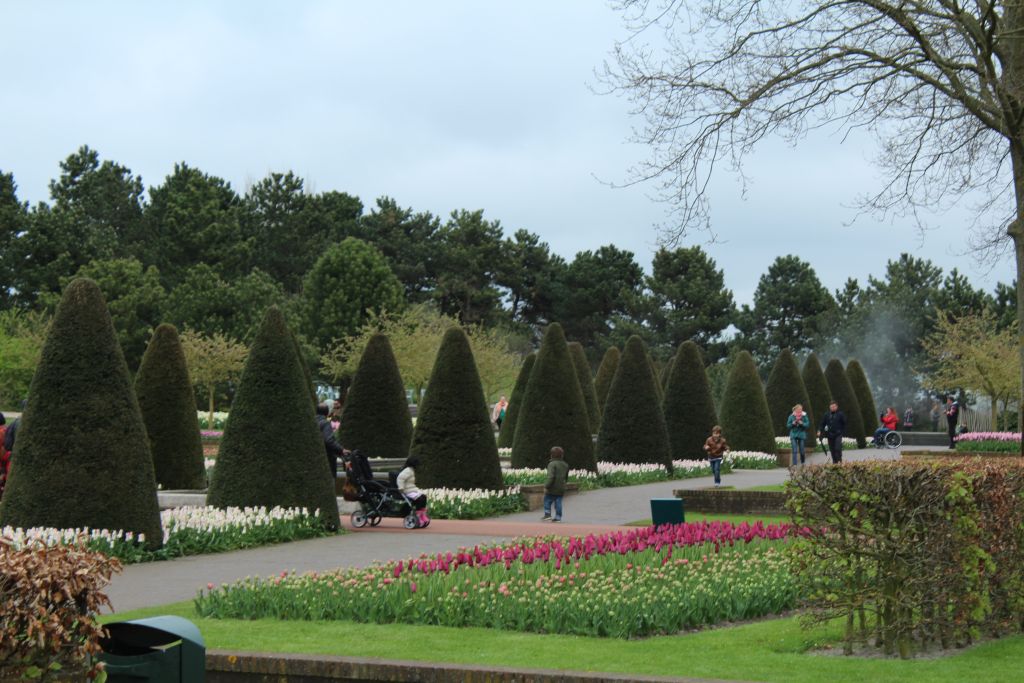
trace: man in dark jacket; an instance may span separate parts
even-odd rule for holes
[[[829,405],[829,410],[825,415],[819,428],[819,438],[824,435],[827,439],[833,464],[842,463],[842,441],[846,427],[846,416],[839,410],[837,402],[833,400]]]
[[[328,407],[324,402],[317,405],[317,411],[316,420],[324,442],[326,455],[330,466],[333,478],[337,477],[338,462],[337,458],[345,453],[344,449],[335,437],[334,431],[328,418],[329,411]]]
[[[947,400],[945,408],[949,440],[949,449],[956,449],[956,444],[955,442],[957,426],[959,418],[959,406],[958,402],[954,400],[953,396],[947,396]]]
[[[547,477],[545,483],[544,508],[544,515],[542,521],[560,522],[562,517],[562,499],[565,492],[569,469],[563,457],[564,453],[563,448],[555,446],[550,450],[550,458],[547,469]],[[552,502],[554,506],[554,518],[551,517]]]

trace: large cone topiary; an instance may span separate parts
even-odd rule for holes
[[[771,415],[775,436],[788,436],[787,420],[795,404],[801,404],[809,414],[812,425],[816,415],[811,410],[810,400],[795,359],[788,347],[780,353],[768,377],[765,392]]]
[[[446,332],[440,345],[418,416],[410,454],[419,457],[421,462],[416,474],[417,485],[424,487],[443,487],[463,489],[481,488],[496,490],[504,487],[493,429],[482,386],[468,338],[460,327],[452,327]]]
[[[681,344],[674,358],[666,387],[663,408],[670,446],[670,451],[673,459],[702,459],[706,457],[703,446],[712,429],[718,422],[710,385],[699,347],[692,340]]]
[[[883,411],[877,410],[866,375],[859,361],[855,359],[848,362],[846,369],[847,376],[861,409],[862,421],[866,438],[872,437],[874,431],[880,423],[879,415]]]
[[[829,410],[829,406],[832,396],[829,386],[817,356],[812,352],[805,361],[801,374],[810,403],[809,411],[812,422],[812,427],[815,433],[820,429],[822,419]]]
[[[826,367],[824,374],[829,386],[832,397],[838,404],[839,408],[845,415],[847,423],[846,436],[857,439],[858,448],[864,448],[866,444],[863,416],[860,405],[842,364],[838,359],[831,359]]]
[[[152,458],[140,409],[106,304],[96,282],[78,278],[68,285],[56,310],[32,384],[14,449],[11,473],[0,507],[0,526],[108,529],[145,535],[146,545],[152,548],[161,546],[163,538]]]
[[[404,458],[408,457],[412,434],[412,426],[403,382],[388,338],[382,334],[375,334],[369,340],[364,350],[347,395],[338,431],[338,440],[347,450],[359,449],[371,457]]]
[[[621,356],[617,371],[610,387],[596,447],[595,459],[599,461],[637,463],[658,463],[671,470],[672,460],[670,452],[668,435],[657,389],[657,380],[649,364],[645,345],[639,337],[634,335],[627,341]]]
[[[558,446],[564,448],[564,457],[571,469],[585,469],[596,471],[592,439],[589,429],[589,422],[583,397],[561,325],[553,322],[546,331],[528,382],[522,409],[517,421],[512,453],[512,467],[547,467],[551,447]]]
[[[511,395],[505,418],[502,423],[498,439],[498,448],[512,448],[515,428],[525,394],[525,390],[536,359],[536,352],[527,355],[522,365]]]
[[[605,353],[600,364],[594,381],[595,391],[597,398],[599,410],[603,411],[610,386],[618,366],[621,354],[619,348],[612,346]]]
[[[720,410],[720,422],[723,432],[732,450],[771,453],[776,451],[775,442],[770,413],[762,384],[754,360],[748,352],[742,351],[736,356],[728,376]]]
[[[175,326],[165,323],[157,327],[143,356],[135,382],[135,390],[147,433],[157,482],[164,490],[191,489],[205,489],[207,484],[202,443],[197,416],[194,391],[190,381],[184,353]]]
[[[599,430],[601,421],[601,410],[598,405],[596,392],[594,386],[589,363],[582,345],[578,342],[570,342],[568,346],[583,396],[588,416],[589,427],[592,434],[597,434]]]
[[[275,305],[267,310],[252,346],[227,420],[207,498],[208,504],[222,508],[230,506],[303,507],[311,511],[317,510],[324,525],[332,529],[338,527],[339,517],[333,482],[322,437],[315,418],[315,409],[291,333],[280,310]]]

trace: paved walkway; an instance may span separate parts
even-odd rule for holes
[[[349,533],[333,537],[294,542],[228,553],[204,555],[127,566],[121,574],[115,576],[107,591],[116,612],[191,599],[210,583],[217,585],[249,576],[266,576],[284,571],[321,571],[341,566],[367,566],[376,561],[385,561],[504,540],[511,537],[547,534],[583,535],[613,530],[631,522],[650,518],[649,499],[671,497],[674,489],[708,487],[714,483],[710,476],[629,487],[609,488],[568,496],[564,500],[564,522],[560,525],[539,522],[540,511],[523,512],[485,520],[436,520],[426,529],[407,530],[401,527],[401,519],[385,519],[378,528],[352,529],[346,516],[342,520]],[[722,476],[725,485],[743,488],[782,483],[788,478],[788,470],[780,468],[772,470],[745,470]],[[845,460],[896,459],[899,451],[866,449],[844,453]],[[826,459],[820,450],[808,458],[811,464],[824,463]]]

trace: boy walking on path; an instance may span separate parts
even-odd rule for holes
[[[720,426],[716,425],[712,429],[712,433],[705,442],[703,449],[707,452],[709,461],[714,479],[714,483],[715,487],[721,487],[721,464],[725,453],[729,451],[729,446],[722,434],[722,430]]]
[[[560,522],[562,517],[562,501],[566,486],[569,468],[563,457],[564,453],[563,448],[555,446],[550,450],[550,458],[547,469],[547,478],[545,484],[545,492],[543,504],[544,512],[542,521]],[[554,506],[554,517],[551,516],[552,502]]]

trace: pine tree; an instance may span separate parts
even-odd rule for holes
[[[858,448],[866,448],[866,442],[862,410],[841,362],[837,359],[831,359],[827,365],[824,373],[833,399],[837,402],[840,410],[845,414],[847,423],[846,436],[857,439]]]
[[[156,480],[165,490],[192,489],[205,489],[207,485],[202,443],[198,422],[194,391],[190,381],[184,353],[175,326],[165,323],[157,327],[144,353],[135,382],[135,391],[145,425],[154,465]]]
[[[564,448],[564,456],[571,469],[585,469],[596,471],[593,446],[585,404],[561,325],[554,323],[548,326],[531,373],[517,422],[512,454],[512,467],[547,467],[551,447],[558,446]]]
[[[810,405],[808,409],[812,430],[816,433],[820,427],[821,422],[828,411],[832,396],[830,388],[816,354],[811,353],[805,361],[801,375],[809,398]]]
[[[109,529],[144,534],[148,548],[160,547],[163,537],[153,464],[143,419],[106,303],[96,283],[82,277],[69,283],[55,312],[30,389],[28,401],[17,436],[10,476],[0,507],[0,526]]]
[[[772,418],[773,429],[776,436],[788,436],[787,420],[795,404],[801,404],[808,413],[813,427],[814,415],[811,411],[810,399],[794,357],[788,347],[780,353],[768,377],[765,392]]]
[[[300,507],[318,511],[326,528],[338,528],[339,516],[334,486],[322,436],[316,422],[315,409],[291,333],[280,310],[273,305],[266,312],[252,346],[229,414],[207,498],[208,504],[221,508],[231,506]]]
[[[345,448],[352,450],[359,449],[369,456],[387,458],[408,458],[413,431],[403,382],[388,337],[382,334],[375,334],[368,340],[349,388],[338,431],[338,439]]]
[[[452,327],[444,334],[418,415],[411,448],[411,455],[419,457],[421,463],[417,471],[417,484],[424,487],[443,487],[465,489],[480,488],[496,490],[503,488],[500,463],[488,408],[468,338],[460,327]]]
[[[525,359],[522,365],[511,395],[505,417],[500,430],[498,441],[498,448],[512,448],[514,432],[525,395],[525,391],[528,380],[536,359],[536,352],[531,352]]]
[[[597,396],[595,391],[589,363],[582,345],[577,342],[570,342],[568,346],[587,409],[589,428],[592,434],[597,434],[600,428],[601,418],[601,411],[597,403]]]
[[[605,407],[605,411],[597,441],[595,459],[601,461],[636,463],[658,463],[671,470],[672,461],[667,430],[657,390],[657,380],[649,365],[646,347],[640,337],[634,335],[629,338],[623,350],[617,371],[611,385]]]
[[[772,427],[771,417],[763,386],[753,359],[749,352],[741,351],[735,358],[726,383],[720,415],[720,422],[723,432],[732,450],[771,453],[776,451],[774,431]]]
[[[594,381],[599,410],[603,411],[611,383],[617,369],[621,353],[617,347],[612,346],[605,353],[603,357]]]
[[[665,390],[664,413],[669,440],[672,459],[705,459],[703,444],[718,421],[710,385],[700,349],[694,342],[688,341],[681,344],[676,354]]]
[[[880,424],[879,419],[880,412],[877,408],[873,398],[869,383],[862,366],[857,359],[847,362],[846,373],[861,409],[863,427],[866,439],[873,436],[873,431],[876,425]]]

